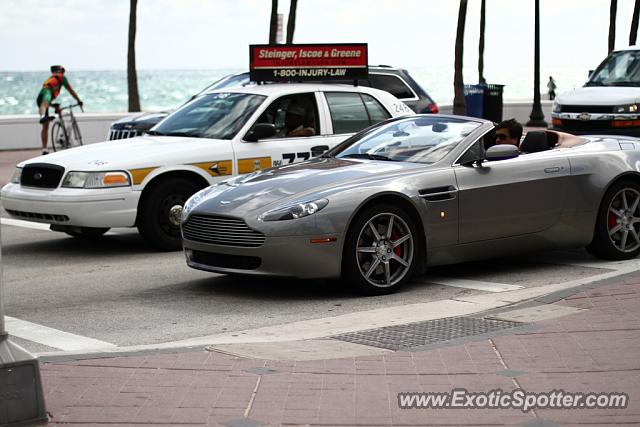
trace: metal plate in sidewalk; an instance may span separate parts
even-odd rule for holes
[[[440,343],[467,337],[495,332],[523,326],[523,323],[519,322],[461,316],[385,327],[349,333],[337,335],[330,338],[375,347],[393,350],[400,350]]]

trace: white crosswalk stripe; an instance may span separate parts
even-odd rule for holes
[[[5,326],[10,335],[48,346],[54,348],[66,351],[86,351],[102,349],[113,349],[117,347],[116,345],[106,342],[62,331],[45,326],[7,316],[5,316]]]
[[[478,290],[489,292],[501,292],[517,290],[525,287],[522,286],[509,284],[463,279],[458,279],[441,277],[427,276],[427,282],[447,286]]]

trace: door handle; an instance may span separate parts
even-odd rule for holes
[[[545,168],[544,171],[546,173],[555,173],[560,171],[560,168],[558,167],[552,167],[548,168]]]

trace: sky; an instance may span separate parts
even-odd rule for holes
[[[324,43],[367,42],[369,47],[369,63],[406,67],[453,66],[456,30],[459,2],[455,0],[299,0],[294,43]],[[68,70],[124,70],[126,65],[129,0],[0,0],[2,11],[0,15],[0,71],[46,70],[53,63],[63,63]],[[248,69],[249,43],[268,43],[271,0],[138,0],[138,25],[136,48],[138,69]],[[551,65],[592,69],[607,55],[610,0],[541,0],[541,61],[543,69]],[[485,67],[533,66],[534,0],[486,0]],[[469,0],[466,23],[464,62],[466,67],[477,65],[480,0]],[[634,0],[618,0],[616,47],[627,46]],[[284,14],[285,28],[289,6],[289,0],[279,0],[279,12]]]

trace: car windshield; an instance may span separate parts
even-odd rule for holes
[[[225,92],[218,92],[205,95],[194,100],[170,115],[152,129],[150,133],[155,135],[184,136],[218,139],[232,139],[267,97],[261,95]]]
[[[391,122],[381,126],[372,132],[365,132],[357,139],[347,146],[342,147],[332,154],[339,158],[362,158],[376,160],[415,162],[429,164],[440,160],[453,149],[482,123],[460,119],[451,118],[418,116]]]
[[[249,73],[248,72],[244,73],[226,76],[210,84],[197,94],[193,97],[199,96],[202,94],[215,90],[219,89],[223,89],[233,87],[244,87],[251,84],[249,77]]]
[[[589,86],[640,86],[640,51],[622,51],[612,53],[598,68],[593,74],[586,85]]]

